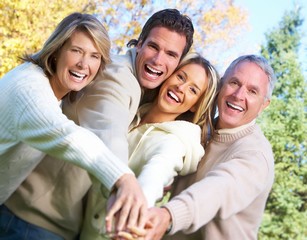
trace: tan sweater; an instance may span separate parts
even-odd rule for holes
[[[273,154],[269,143],[257,125],[253,124],[246,127],[236,132],[227,134],[227,130],[220,134],[215,133],[212,139],[206,149],[206,153],[196,173],[185,177],[181,177],[174,188],[174,195],[176,195],[166,206],[171,213],[173,221],[173,226],[170,234],[174,236],[166,236],[165,239],[173,239],[180,240],[187,239],[200,240],[204,239],[209,240],[221,240],[246,239],[256,240],[258,229],[260,225],[265,206],[266,201],[273,183],[274,175],[274,163]]]

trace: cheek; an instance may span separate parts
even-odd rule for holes
[[[95,63],[94,66],[94,71],[96,75],[99,70],[101,65],[101,62],[97,62],[99,63]]]
[[[174,72],[179,63],[179,61],[172,59],[170,59],[167,64],[168,66],[168,70],[172,72]]]
[[[63,65],[59,63],[58,63],[56,67],[56,71],[55,73],[60,79],[61,77],[62,76],[64,72]]]

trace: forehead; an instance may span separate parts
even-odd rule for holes
[[[189,64],[182,66],[179,70],[178,68],[179,73],[180,71],[184,72],[189,80],[190,81],[195,84],[201,89],[203,89],[207,86],[208,82],[208,77],[205,69],[200,64],[194,63],[189,63]]]
[[[99,48],[92,36],[87,32],[85,31],[75,30],[72,34],[67,40],[66,42],[71,45],[74,45],[80,47],[85,50],[96,52],[100,52]]]
[[[248,80],[252,81],[261,80],[261,82],[268,82],[268,77],[264,71],[256,64],[252,62],[247,61],[243,61],[238,64],[237,65],[229,75],[229,77],[232,77],[236,76],[240,79],[244,80]]]
[[[252,62],[246,61],[242,61],[244,62],[239,63],[233,70],[228,77],[228,79],[235,78],[243,84],[251,85],[259,87],[259,89],[264,89],[262,90],[266,92],[269,82],[268,76],[266,74],[258,65]]]
[[[185,47],[186,43],[186,38],[184,34],[181,34],[175,31],[170,30],[165,27],[159,26],[151,29],[145,41],[146,42],[153,42],[157,44],[161,47],[165,48],[171,51],[178,52],[182,53]]]

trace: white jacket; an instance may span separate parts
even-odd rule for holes
[[[196,171],[198,163],[204,154],[204,149],[200,142],[201,142],[201,130],[199,126],[190,122],[177,120],[168,122],[149,124],[145,124],[131,130],[128,136],[130,157],[129,160],[129,166],[134,172],[138,176],[138,180],[147,199],[149,206],[153,206],[163,195],[163,189],[171,184],[175,176],[179,175],[185,175]]]

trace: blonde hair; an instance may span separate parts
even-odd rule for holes
[[[24,61],[28,61],[33,63],[41,67],[49,78],[53,76],[56,72],[55,61],[55,56],[75,31],[81,31],[87,33],[91,37],[95,44],[98,50],[101,55],[101,62],[99,71],[97,75],[101,74],[104,69],[106,64],[110,62],[110,49],[111,45],[110,40],[108,34],[106,30],[102,24],[97,18],[90,14],[72,13],[63,19],[58,25],[54,31],[45,43],[42,49],[38,52],[32,55],[25,55],[23,58]]]
[[[202,143],[205,145],[208,139],[209,133],[213,131],[213,122],[214,116],[216,112],[216,98],[219,87],[219,83],[220,79],[218,72],[210,62],[201,56],[197,53],[189,53],[181,62],[177,67],[176,72],[180,68],[188,64],[194,63],[199,65],[203,67],[207,74],[208,82],[208,86],[205,91],[200,97],[197,103],[195,112],[184,113],[178,118],[182,118],[186,119],[188,117],[194,123],[198,125],[202,128]]]

